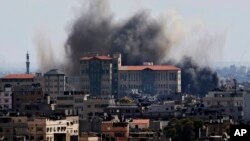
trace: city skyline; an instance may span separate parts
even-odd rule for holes
[[[31,71],[36,71],[38,67],[37,65],[38,60],[36,47],[36,37],[39,36],[45,37],[45,45],[51,46],[54,51],[58,48],[63,48],[65,42],[68,34],[69,27],[77,16],[79,8],[85,2],[75,1],[44,1],[40,2],[28,1],[24,2],[12,1],[1,1],[0,12],[0,16],[4,22],[2,23],[0,37],[0,48],[5,50],[0,53],[0,60],[1,70],[9,71],[12,69],[20,71],[25,70],[25,55],[27,51],[30,53]],[[248,65],[249,63],[247,53],[250,49],[246,48],[249,42],[247,38],[249,33],[247,26],[250,22],[244,13],[248,12],[247,4],[243,4],[239,2],[231,1],[221,1],[219,2],[214,0],[205,2],[196,2],[198,1],[184,2],[180,3],[180,1],[171,2],[161,1],[154,2],[148,1],[114,1],[110,0],[109,3],[110,10],[114,15],[115,20],[119,21],[125,19],[129,16],[134,14],[142,9],[146,9],[152,17],[157,17],[170,11],[174,11],[181,20],[183,25],[189,25],[193,26],[193,21],[195,24],[200,23],[205,26],[205,31],[212,32],[225,32],[226,40],[223,46],[219,59],[220,61],[213,62],[212,64],[229,64],[236,63],[240,65]],[[60,51],[55,54],[60,61],[64,57],[63,52]],[[25,8],[28,4],[31,8]]]

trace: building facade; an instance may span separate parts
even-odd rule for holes
[[[28,135],[27,128],[27,117],[21,116],[16,116],[14,117],[0,117],[0,138],[7,141],[25,140]]]
[[[94,55],[87,55],[80,59],[80,80],[82,84],[81,89],[86,92],[91,94],[92,95],[98,96],[117,95],[118,89],[117,91],[118,86],[117,84],[118,78],[117,80],[118,72],[118,67],[120,66],[121,62],[121,55],[119,54],[114,54],[113,57],[101,55],[96,54]]]
[[[57,102],[56,105],[56,110],[63,112],[67,115],[78,115],[80,119],[88,120],[95,116],[103,116],[104,114],[104,109],[110,105],[113,105],[115,100],[112,98],[104,97],[106,98],[94,97],[89,98],[89,95],[82,92],[65,92],[64,95],[58,96]]]
[[[4,86],[4,90],[2,91],[0,91],[0,110],[11,110],[12,108],[12,89],[11,85],[8,84]]]
[[[127,141],[129,137],[129,124],[126,122],[118,122],[104,121],[106,122],[102,122],[101,126],[101,130],[103,135],[103,140],[108,140],[123,141]]]
[[[70,141],[78,141],[79,131],[79,118],[76,116],[67,116],[67,117],[60,119],[54,119],[42,117],[38,117],[32,120],[29,120],[28,123],[28,129],[29,135],[31,140],[37,140],[56,141],[63,141],[61,140]]]
[[[203,103],[205,108],[216,111],[218,116],[229,116],[234,120],[236,121],[243,120],[244,114],[244,108],[245,103],[244,96],[246,93],[246,91],[243,91],[231,89],[231,90],[212,91],[209,92],[203,99]]]
[[[151,94],[170,94],[177,93],[181,92],[181,69],[174,66],[164,65],[154,65],[150,62],[147,62],[140,66],[121,66],[121,54],[116,53],[112,56],[94,55],[85,56],[80,59],[80,74],[81,90],[85,91],[91,95],[100,96],[113,95],[117,98],[133,92],[141,92]]]
[[[45,82],[45,94],[51,95],[50,96],[52,101],[56,101],[57,96],[59,95],[63,95],[65,88],[65,74],[62,72],[56,69],[53,69],[49,71],[44,74]]]
[[[33,74],[9,74],[5,76],[0,79],[1,82],[0,83],[1,84],[0,89],[2,89],[3,91],[3,89],[6,84],[10,84],[12,86],[28,85],[32,85],[35,82],[34,79],[35,78]]]
[[[149,94],[170,94],[177,93],[181,92],[181,70],[178,68],[174,66],[160,65],[154,65],[151,63],[147,63],[142,66],[121,66],[119,69],[119,79],[118,77],[119,86],[118,91],[119,95],[124,95],[130,93],[137,92],[141,92]]]
[[[13,89],[12,100],[13,100],[12,104],[13,106],[13,110],[15,110],[19,112],[26,112],[25,105],[30,104],[38,103],[42,101],[44,97],[42,88],[37,84],[32,84],[34,85],[30,85],[14,86]]]

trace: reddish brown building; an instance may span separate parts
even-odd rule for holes
[[[129,124],[125,122],[113,122],[107,121],[109,122],[102,122],[101,127],[102,135],[103,133],[102,137],[104,140],[107,139],[111,141],[127,141],[129,137]]]

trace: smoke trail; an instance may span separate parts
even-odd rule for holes
[[[45,72],[52,68],[55,68],[57,63],[57,61],[55,59],[53,52],[53,48],[52,48],[50,40],[47,37],[44,32],[39,30],[34,36],[34,41],[36,48],[37,55],[38,59],[38,66],[40,71]]]

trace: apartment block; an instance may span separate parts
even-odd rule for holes
[[[63,95],[65,88],[65,74],[62,72],[56,69],[53,69],[49,71],[44,74],[45,88],[45,94],[51,95],[50,96],[52,101],[56,101],[57,96],[62,95]]]
[[[103,96],[112,95],[116,96],[118,91],[118,83],[117,85],[118,79],[118,67],[120,66],[121,62],[121,55],[119,54],[114,54],[113,57],[106,55],[90,54],[80,58],[80,80],[82,84],[81,89],[86,92],[96,96]]]
[[[0,89],[2,89],[3,91],[3,89],[6,84],[10,84],[12,86],[26,85],[30,85],[34,83],[35,78],[33,74],[9,74],[1,78],[0,79]]]

